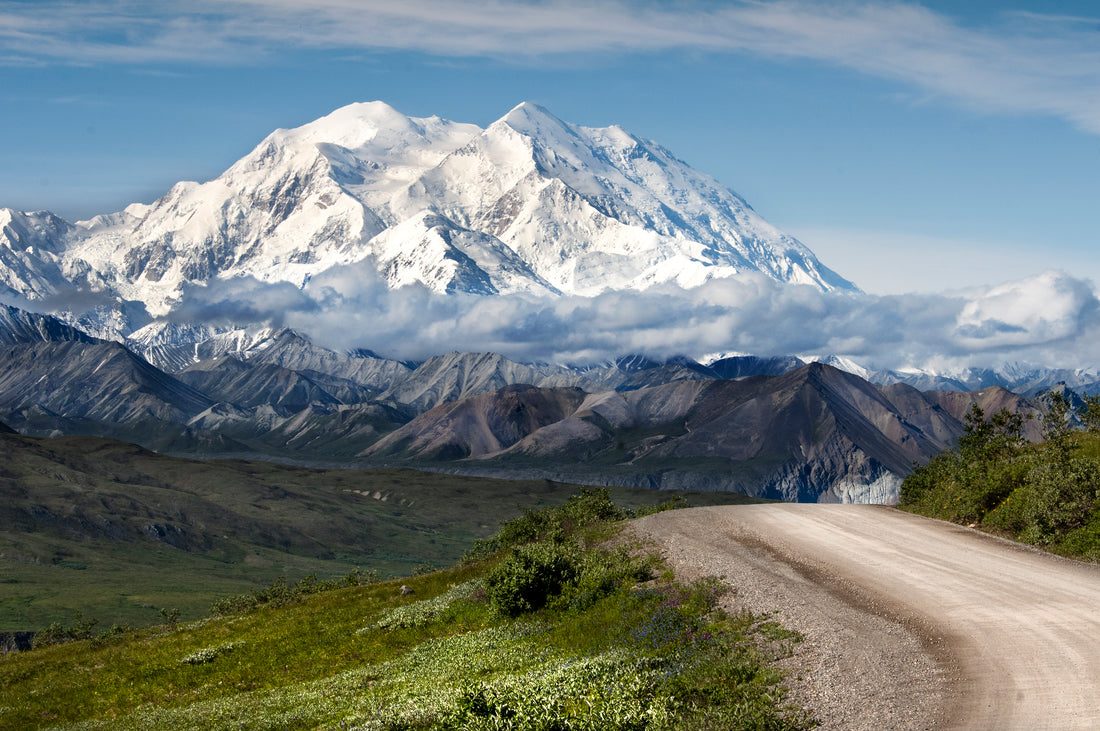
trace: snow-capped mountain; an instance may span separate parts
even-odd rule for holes
[[[35,299],[57,292],[69,285],[59,266],[59,259],[55,251],[71,238],[74,226],[48,212],[27,213],[6,209],[0,209],[0,290]]]
[[[806,247],[768,224],[731,190],[683,163],[655,143],[634,136],[619,127],[587,128],[563,122],[539,106],[524,102],[486,129],[436,118],[409,118],[381,102],[352,104],[297,129],[277,130],[215,180],[204,183],[180,182],[152,205],[134,204],[119,212],[70,225],[49,213],[0,212],[0,290],[39,300],[69,288],[102,292],[121,302],[142,303],[151,317],[165,316],[179,303],[187,288],[240,277],[304,287],[318,274],[368,260],[392,289],[418,281],[438,293],[558,295],[594,295],[607,290],[643,289],[664,281],[690,287],[738,272],[756,270],[778,281],[813,285],[823,290],[855,288],[852,284],[822,265]],[[101,327],[126,335],[149,321],[116,316]]]
[[[993,387],[999,387],[1026,397],[1034,397],[1051,390],[1066,387],[1088,393],[1100,392],[1100,371],[1094,368],[1080,368],[1076,369],[1037,367],[1016,362],[1008,362],[992,368],[971,367],[939,369],[924,368],[874,369],[866,367],[849,358],[834,355],[791,358],[788,368],[792,370],[802,363],[819,362],[852,374],[878,385],[905,384],[922,391],[943,391],[974,392]],[[713,368],[715,363],[707,363]]]

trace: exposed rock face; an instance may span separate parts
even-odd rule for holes
[[[999,386],[991,386],[975,392],[929,391],[924,395],[958,420],[963,421],[974,403],[982,409],[987,418],[1004,409],[1014,414],[1019,413],[1040,416],[1034,402]],[[1042,437],[1042,420],[1037,418],[1024,420],[1023,429],[1023,436],[1032,441],[1040,441]]]
[[[184,383],[209,396],[246,409],[268,404],[280,413],[293,413],[313,405],[334,406],[340,402],[321,386],[296,371],[269,364],[247,364],[230,356],[223,356],[213,361],[204,361],[178,373],[177,378]]]
[[[98,340],[75,328],[70,326],[51,316],[29,312],[12,306],[0,304],[0,343],[9,345],[18,343],[74,341],[88,343],[98,342]]]
[[[444,460],[498,453],[541,428],[558,422],[572,414],[585,398],[584,392],[577,389],[540,389],[532,386],[512,385],[490,394],[484,394],[440,405],[383,439],[365,455],[382,458],[393,455],[415,455],[419,458]]]
[[[32,405],[69,419],[91,419],[99,421],[135,423],[145,419],[180,424],[214,403],[210,398],[155,368],[117,343],[90,343],[69,341],[0,346],[0,408],[9,412]]]
[[[896,498],[899,481],[912,467],[952,444],[964,429],[960,419],[909,386],[877,387],[854,375],[820,364],[812,364],[778,377],[755,377],[742,380],[685,380],[641,389],[590,394],[559,389],[511,388],[446,404],[423,414],[364,452],[367,457],[419,461],[460,460],[461,468],[541,471],[566,479],[581,475],[607,482],[671,488],[720,489],[796,501],[889,502]],[[1014,405],[1020,409],[1032,408],[1022,399]]]
[[[541,367],[520,364],[494,353],[451,353],[430,358],[382,395],[382,399],[391,399],[420,410],[427,410],[444,403],[498,390],[513,384],[548,385],[550,381],[556,380],[573,382],[580,379],[579,375],[564,368],[551,366]]]

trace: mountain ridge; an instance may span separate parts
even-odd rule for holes
[[[203,331],[210,339],[182,351],[172,372],[160,370],[118,343],[85,338],[51,317],[0,309],[0,372],[0,421],[31,435],[89,434],[126,439],[163,452],[209,456],[244,456],[327,464],[405,464],[424,468],[624,486],[724,490],[795,500],[892,501],[904,473],[955,441],[972,402],[990,414],[1004,408],[1023,415],[1042,416],[1050,403],[1029,400],[996,386],[973,392],[923,392],[904,384],[881,385],[823,362],[737,356],[701,364],[683,356],[658,361],[637,355],[586,368],[520,363],[494,353],[448,353],[414,365],[388,360],[366,351],[344,354],[322,348],[292,330]],[[160,355],[158,331],[148,330],[140,341]],[[1024,422],[1029,438],[1037,439],[1041,418]]]
[[[198,287],[244,277],[272,286],[283,282],[309,293],[313,278],[367,262],[390,289],[417,283],[439,294],[555,296],[644,289],[668,281],[687,288],[740,272],[757,271],[776,281],[810,285],[823,290],[855,290],[854,285],[822,265],[807,247],[764,221],[744,200],[712,178],[693,170],[660,146],[617,127],[591,128],[566,123],[537,105],[523,102],[485,129],[438,118],[409,118],[380,101],[348,105],[298,128],[276,130],[213,181],[177,183],[158,200],[72,224],[45,212],[27,214],[4,209],[0,216],[0,288],[25,299],[42,300],[71,290],[102,293],[111,312],[67,313],[71,322],[87,316],[95,332],[121,340],[154,319],[167,317]]]

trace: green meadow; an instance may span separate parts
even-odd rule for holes
[[[621,521],[636,512],[614,504],[607,490],[586,490],[557,505],[524,511],[489,538],[476,542],[454,567],[381,582],[360,571],[338,579],[280,582],[218,601],[205,618],[181,623],[168,612],[159,625],[138,629],[97,630],[83,625],[57,626],[36,638],[39,648],[0,659],[0,726],[7,728],[130,729],[803,729],[813,725],[804,712],[786,704],[781,675],[766,662],[789,651],[799,638],[764,617],[729,613],[718,606],[727,589],[715,580],[679,584],[656,555],[620,535]],[[673,507],[672,501],[640,512]]]

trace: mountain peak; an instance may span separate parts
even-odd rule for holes
[[[537,118],[541,117],[555,120],[561,122],[558,118],[549,111],[546,107],[531,101],[522,101],[511,109],[502,119],[507,120],[526,118]]]
[[[536,139],[545,140],[549,142],[560,141],[575,135],[570,125],[557,117],[544,107],[532,102],[524,101],[517,105],[495,124],[503,124],[520,133]]]
[[[382,130],[415,133],[413,120],[382,101],[354,103],[341,107],[318,119],[296,128],[283,131],[286,135],[305,141],[332,143],[351,148],[360,147],[371,140]]]
[[[485,130],[475,125],[405,115],[382,101],[351,103],[301,127],[277,130],[214,181],[178,184],[154,204],[73,227],[48,215],[4,212],[0,219],[0,288],[37,299],[72,287],[91,286],[119,300],[140,303],[150,316],[167,316],[190,288],[246,276],[272,286],[288,282],[299,288],[323,273],[371,261],[390,288],[420,283],[440,293],[592,296],[610,290],[642,290],[667,281],[691,288],[708,280],[756,270],[777,281],[845,289],[853,286],[823,267],[808,249],[768,224],[719,181],[694,170],[656,144],[634,137],[620,127],[592,128],[566,123],[536,103],[523,101]],[[116,312],[96,333],[124,335],[149,322]]]

